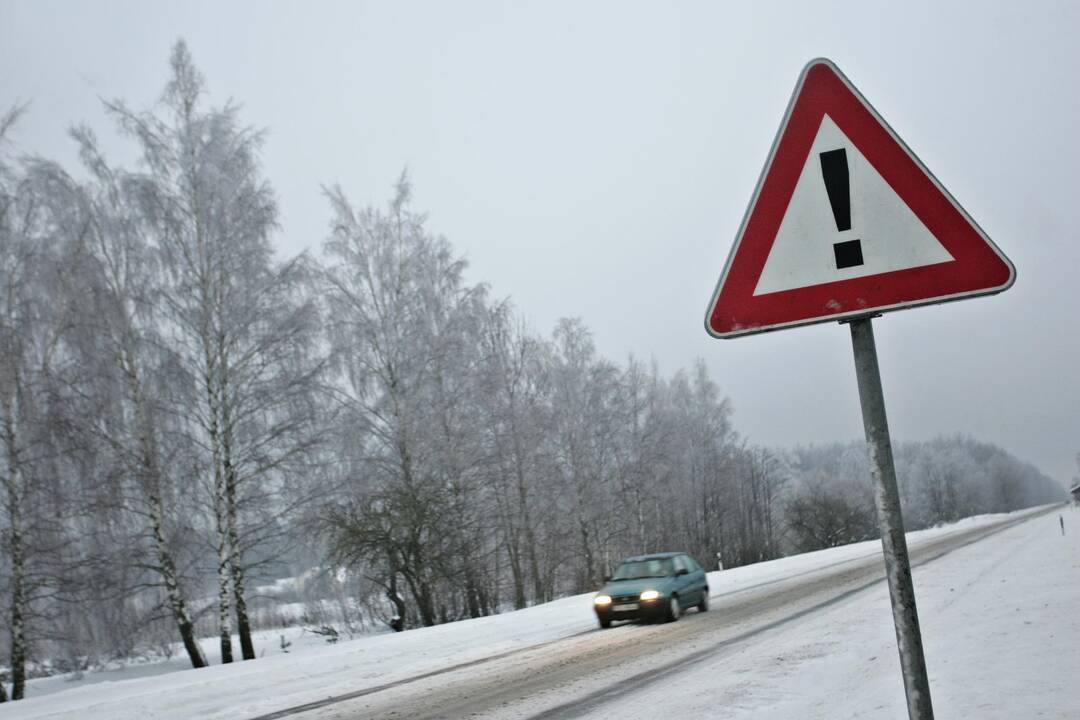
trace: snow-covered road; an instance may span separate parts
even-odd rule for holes
[[[0,718],[74,718],[91,720],[149,718],[317,718],[598,717],[647,718],[675,713],[707,718],[904,718],[906,713],[879,545],[873,541],[712,574],[713,608],[706,614],[691,612],[676,624],[623,626],[598,631],[587,594],[518,612],[393,635],[384,635],[250,662],[112,683],[97,683],[0,707]],[[1080,664],[1080,510],[1056,509],[1049,513],[983,517],[909,536],[932,690],[939,717],[990,718],[1080,718],[1080,696],[1073,687]],[[1058,515],[1065,517],[1066,534],[1059,533]]]

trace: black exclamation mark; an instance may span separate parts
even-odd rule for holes
[[[837,227],[839,231],[851,230],[849,175],[845,148],[819,153],[823,177]],[[863,261],[860,239],[834,243],[834,252],[837,269],[841,269],[862,265]]]

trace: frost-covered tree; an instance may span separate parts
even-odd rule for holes
[[[336,396],[346,422],[342,435],[347,504],[327,512],[339,556],[366,563],[396,605],[402,602],[397,579],[404,579],[421,624],[430,625],[440,620],[439,586],[460,572],[468,595],[472,562],[461,540],[473,537],[480,507],[473,487],[479,459],[474,445],[478,440],[469,407],[477,343],[474,317],[484,289],[465,285],[462,276],[464,265],[444,239],[431,236],[424,228],[424,217],[409,209],[411,186],[403,173],[388,209],[355,209],[338,188],[328,192],[335,216],[325,250],[330,262],[325,275],[328,330],[337,377]]]
[[[576,560],[573,577],[575,590],[582,591],[595,587],[601,579],[605,563],[600,551],[621,528],[625,520],[610,512],[617,457],[617,433],[623,423],[618,367],[597,355],[591,333],[580,319],[564,319],[558,322],[553,337],[554,352],[548,370],[548,383],[551,388],[551,423],[550,450],[556,475],[555,480],[562,493],[564,517],[569,518],[568,533],[575,539],[569,546]]]
[[[1010,511],[1060,500],[1063,492],[1059,486],[1032,466],[1022,462],[998,447],[960,436],[934,438],[930,441],[898,443],[896,449],[897,476],[907,530],[918,529],[981,513]],[[798,448],[792,454],[791,465],[794,483],[784,515],[796,548],[822,547],[834,537],[876,536],[871,482],[865,446],[861,441],[813,448]],[[834,505],[834,514],[840,521],[830,522],[824,509]]]
[[[64,575],[66,526],[70,488],[66,486],[63,463],[65,411],[62,396],[68,357],[63,336],[71,321],[73,307],[65,287],[67,276],[62,241],[72,216],[56,206],[51,165],[35,158],[14,158],[6,138],[22,112],[16,107],[0,117],[0,480],[2,487],[0,526],[0,594],[5,610],[13,700],[23,699],[32,639],[46,639],[57,609],[54,600]]]
[[[785,520],[792,537],[794,547],[799,553],[847,544],[873,538],[877,533],[873,505],[873,500],[870,486],[858,479],[831,477],[817,470],[813,475],[803,477],[800,485],[789,498],[784,509]]]
[[[31,487],[27,478],[27,468],[32,442],[28,435],[30,378],[33,356],[27,345],[35,318],[32,314],[33,293],[34,245],[33,204],[21,169],[8,154],[6,136],[21,114],[22,108],[14,108],[0,119],[0,184],[0,409],[3,435],[4,525],[3,545],[6,577],[4,597],[9,637],[13,700],[22,699],[25,691],[26,663],[27,566],[26,561],[27,544],[26,515],[31,500],[28,496]]]
[[[84,383],[84,421],[78,425],[80,434],[112,455],[115,465],[113,498],[124,510],[138,517],[142,542],[135,541],[148,552],[141,564],[155,575],[165,595],[166,602],[193,668],[207,665],[198,642],[181,571],[179,517],[192,510],[191,502],[183,502],[182,482],[175,474],[173,459],[193,450],[175,419],[184,405],[198,397],[175,370],[179,359],[161,336],[165,318],[161,292],[165,285],[159,249],[149,242],[149,233],[141,215],[142,178],[108,166],[92,133],[83,126],[72,131],[92,181],[81,187],[65,175],[62,179],[74,204],[78,204],[85,218],[78,246],[82,269],[77,291],[83,299],[77,324],[83,331],[76,342],[81,351],[80,364],[93,372],[94,381]]]
[[[699,360],[691,372],[679,370],[670,383],[672,422],[670,438],[671,473],[669,477],[670,503],[674,503],[679,512],[683,534],[682,544],[709,564],[719,552],[729,565],[740,564],[743,553],[740,505],[741,499],[735,435],[731,423],[731,406]]]
[[[316,353],[317,312],[307,289],[307,262],[302,258],[281,264],[274,261],[271,234],[276,227],[277,209],[271,188],[261,175],[259,160],[263,134],[240,124],[237,107],[205,108],[204,82],[182,41],[175,45],[170,59],[171,75],[158,109],[135,113],[120,101],[107,104],[122,129],[138,143],[143,168],[133,182],[138,188],[143,224],[163,263],[165,284],[161,296],[167,319],[162,326],[163,342],[174,348],[178,368],[199,390],[200,401],[189,408],[190,428],[204,448],[216,544],[220,643],[223,662],[232,660],[230,606],[235,611],[243,659],[255,658],[246,595],[246,575],[254,552],[276,528],[289,473],[303,466],[317,439],[314,400],[321,363]]]
[[[552,600],[555,567],[551,550],[556,534],[556,514],[552,510],[550,491],[542,481],[544,468],[543,444],[548,414],[547,391],[542,370],[547,354],[543,343],[529,334],[506,303],[500,303],[487,310],[480,337],[482,361],[479,384],[482,419],[479,430],[492,460],[485,469],[497,520],[497,531],[509,567],[514,608],[526,607],[530,590],[534,601]]]

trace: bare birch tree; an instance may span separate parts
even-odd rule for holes
[[[189,417],[209,457],[211,506],[214,519],[220,646],[223,663],[232,661],[230,610],[235,611],[243,659],[255,658],[246,593],[247,551],[267,540],[266,532],[286,508],[279,506],[288,471],[297,469],[317,442],[313,396],[321,366],[315,334],[318,313],[305,289],[308,263],[302,258],[282,264],[275,264],[270,236],[276,226],[277,210],[272,190],[260,176],[259,157],[263,134],[240,125],[236,106],[204,110],[204,81],[181,40],[171,54],[171,76],[164,93],[160,112],[134,112],[118,101],[107,106],[124,130],[139,143],[144,170],[133,183],[138,189],[143,223],[162,256],[167,282],[161,297],[167,316],[162,340],[173,347],[184,373],[200,388],[201,400]]]
[[[82,424],[94,439],[112,450],[131,480],[135,498],[126,506],[142,519],[148,531],[154,561],[147,564],[160,578],[174,622],[193,667],[205,667],[206,660],[198,644],[168,523],[176,508],[167,507],[175,485],[162,457],[163,430],[169,430],[177,408],[169,406],[168,396],[178,394],[190,400],[193,394],[178,386],[170,371],[176,359],[158,333],[164,321],[160,296],[163,277],[158,250],[149,243],[139,208],[141,180],[108,166],[92,133],[84,127],[73,130],[85,166],[91,174],[94,184],[80,187],[66,177],[72,197],[84,207],[87,225],[80,247],[91,266],[84,275],[81,293],[86,298],[82,323],[93,336],[94,350],[103,355],[97,368],[116,375],[119,405],[111,419],[98,415],[96,421]],[[84,358],[85,365],[95,367],[93,358]],[[104,407],[107,402],[99,401],[95,407]]]
[[[2,597],[7,607],[12,689],[11,698],[16,701],[24,697],[33,621],[50,619],[38,616],[52,607],[62,558],[57,549],[64,546],[63,525],[66,492],[59,474],[57,423],[62,414],[58,399],[64,356],[63,337],[70,318],[71,305],[64,302],[60,286],[64,271],[57,217],[53,214],[51,178],[45,163],[33,158],[11,158],[6,136],[23,111],[17,107],[0,118],[0,436],[3,517],[1,527],[4,565],[0,571],[7,576]]]

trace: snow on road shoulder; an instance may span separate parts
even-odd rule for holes
[[[0,705],[0,720],[78,717],[87,720],[202,718],[246,718],[360,689],[373,687],[458,664],[575,635],[596,628],[589,593],[515,612],[434,627],[344,641],[330,647],[308,647],[247,662],[126,680],[124,671],[110,674],[116,682],[70,682],[71,689],[35,697],[35,691],[50,681],[33,681],[28,700]],[[866,675],[866,683],[844,688],[843,693],[871,692],[868,697],[889,697],[899,679],[888,674],[885,664],[897,665],[886,593],[884,610],[858,601],[840,616],[842,628],[825,624],[816,631],[822,640],[806,643],[804,634],[765,646],[778,660],[760,665],[760,676],[744,671],[738,677],[752,687],[767,687],[774,703],[794,702],[801,707],[817,702],[800,689],[802,682],[819,687],[814,674],[856,676]],[[872,541],[709,574],[713,595],[740,592],[880,553],[880,543]],[[909,541],[913,546],[933,538],[1000,521],[1002,516],[982,516],[948,526],[910,534]],[[936,563],[916,572],[919,605],[935,616],[934,603],[956,603],[948,593],[923,588],[924,577],[933,578]],[[1076,607],[1076,583],[1043,592],[1042,584],[1050,581],[1050,575],[1031,579],[1034,594],[1063,595]],[[965,587],[982,599],[986,585],[973,576]],[[1045,516],[994,537],[1008,537],[1051,516]],[[1060,632],[1075,648],[1078,638],[1074,625]],[[963,601],[959,612],[991,613]],[[1022,567],[1043,567],[1023,554]],[[1048,552],[1045,563],[1048,569],[1061,559]],[[974,551],[976,561],[985,546],[982,542],[963,552]],[[1080,515],[1077,511],[1072,540],[1080,534]],[[956,636],[952,625],[939,636],[942,640]],[[962,635],[956,658],[972,639]],[[1075,578],[1076,549],[1073,545],[1071,574]],[[941,640],[928,637],[928,653]],[[1037,661],[1039,647],[1024,648]],[[1027,585],[1021,573],[1010,582]],[[883,588],[859,597],[879,597]],[[992,575],[996,565],[992,562],[983,572]],[[932,683],[939,668],[931,664]],[[1070,672],[1078,670],[1074,653]],[[813,717],[835,717],[830,711]],[[803,669],[792,675],[787,667]],[[817,617],[808,623],[821,625]]]
[[[930,679],[942,717],[1027,718],[1080,718],[1080,696],[1075,683],[1080,674],[1080,532],[1080,510],[1073,508],[1042,516],[1003,533],[987,549],[976,545],[959,552],[954,560],[940,567],[928,566],[925,577],[915,576],[925,587],[927,613],[924,622],[926,651],[932,659]],[[1065,534],[1060,533],[1059,516],[1065,523]]]

